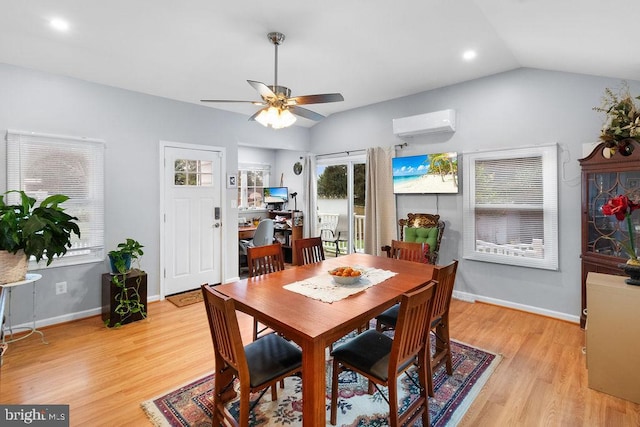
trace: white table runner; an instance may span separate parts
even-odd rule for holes
[[[327,273],[312,277],[283,286],[284,289],[301,294],[314,299],[329,303],[335,302],[362,291],[386,280],[398,274],[391,271],[373,268],[364,267],[355,265],[354,268],[364,271],[359,281],[351,285],[341,285],[334,282],[331,275]]]

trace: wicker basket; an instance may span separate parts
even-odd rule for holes
[[[13,254],[6,251],[0,251],[0,285],[21,281],[25,279],[28,266],[28,261],[24,251],[20,250],[15,254]]]

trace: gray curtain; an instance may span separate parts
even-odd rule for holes
[[[396,199],[393,192],[392,159],[395,154],[395,147],[376,147],[367,149],[366,156],[366,167],[365,172],[366,178],[365,211],[365,231],[364,250],[366,254],[382,255],[381,246],[390,244],[392,239],[397,239]]]
[[[317,225],[318,221],[317,214],[317,192],[316,159],[314,155],[307,155],[304,160],[303,175],[304,196],[305,195],[303,214],[303,237],[317,237]]]

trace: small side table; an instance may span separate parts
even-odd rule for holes
[[[42,274],[28,273],[23,281],[9,283],[2,285],[4,290],[8,290],[7,299],[7,324],[2,327],[2,343],[6,344],[27,338],[28,337],[35,333],[40,334],[43,343],[47,344],[44,337],[44,333],[36,328],[36,282],[42,278]],[[11,307],[12,289],[15,287],[25,285],[31,283],[33,288],[32,295],[32,327],[25,326],[13,327],[11,316]],[[29,332],[16,338],[13,337],[14,333],[14,329],[25,329]],[[7,340],[7,330],[10,337]]]

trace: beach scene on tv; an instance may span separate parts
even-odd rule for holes
[[[393,180],[394,193],[400,194],[446,193],[458,193],[458,175],[457,152],[449,152],[403,157],[392,158]]]

